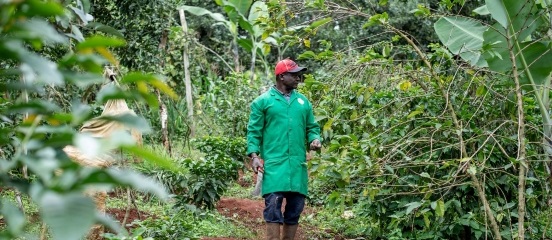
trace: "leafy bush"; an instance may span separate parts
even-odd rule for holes
[[[239,165],[230,158],[223,155],[215,154],[199,159],[186,159],[184,162],[185,167],[191,171],[189,175],[183,177],[181,184],[183,191],[176,196],[179,205],[188,204],[193,204],[201,208],[205,208],[212,209],[226,190],[230,185],[232,181],[236,180],[238,176],[237,172]]]
[[[196,148],[202,152],[208,155],[221,155],[226,156],[237,162],[238,164],[242,164],[245,159],[246,145],[246,139],[239,137],[218,137],[207,136],[193,140],[193,143]]]
[[[509,85],[491,76],[475,76],[465,72],[454,77],[442,76],[441,80],[447,83],[452,103],[447,103],[436,89],[424,89],[410,86],[405,80],[399,79],[385,86],[371,85],[378,75],[355,80],[354,76],[342,76],[348,80],[341,83],[342,79],[307,80],[305,87],[313,100],[322,129],[326,150],[320,157],[309,162],[312,180],[311,201],[339,211],[354,209],[357,217],[369,219],[369,229],[362,233],[355,231],[354,226],[342,225],[343,232],[371,238],[388,237],[394,229],[396,239],[446,239],[467,238],[478,239],[492,234],[485,227],[485,214],[467,171],[474,171],[480,179],[485,179],[485,193],[492,209],[496,213],[504,239],[511,239],[516,227],[518,177],[510,172],[518,164],[515,160],[517,148],[516,141],[515,109],[511,105]],[[538,108],[531,97],[524,97],[524,106],[527,116],[527,154],[529,161],[535,161],[527,186],[528,220],[546,207],[545,198],[547,194],[543,184],[547,176],[545,165],[538,163],[542,153],[540,142]],[[457,130],[450,115],[443,113],[443,106],[452,105],[464,127],[461,132]],[[527,221],[528,227],[534,233],[543,233],[539,221]],[[461,133],[469,157],[461,156],[457,132]],[[402,71],[394,66],[387,66],[385,71],[392,71],[398,76]],[[467,162],[471,166],[466,169],[462,168]]]
[[[198,98],[197,103],[200,107],[200,114],[198,118],[199,123],[198,126],[202,125],[205,133],[212,136],[222,136],[245,137],[247,130],[247,126],[249,115],[249,105],[255,98],[261,94],[263,84],[268,84],[273,81],[267,79],[263,79],[252,83],[246,74],[236,73],[229,73],[224,79],[218,78],[209,79],[204,87],[204,92]]]
[[[0,99],[0,146],[3,150],[0,154],[0,185],[4,188],[12,188],[29,197],[37,205],[40,222],[46,225],[53,239],[78,239],[84,237],[94,223],[104,224],[116,231],[120,230],[111,220],[97,211],[93,199],[83,194],[85,189],[125,186],[152,193],[162,198],[166,198],[166,192],[159,184],[133,171],[84,167],[70,160],[63,150],[64,146],[73,145],[90,155],[106,153],[114,149],[123,148],[134,154],[148,154],[140,148],[133,145],[130,134],[124,132],[109,138],[98,139],[76,131],[85,121],[90,120],[94,110],[88,105],[79,101],[78,94],[85,89],[105,81],[102,72],[106,64],[118,64],[109,49],[126,44],[124,40],[102,34],[84,38],[81,28],[107,29],[102,24],[89,22],[92,17],[88,14],[90,6],[89,1],[48,1],[24,0],[19,1],[0,1],[1,20],[0,25],[0,84],[5,93]],[[149,93],[149,87],[155,86],[164,93],[172,92],[168,86],[159,79],[150,75],[134,73],[125,77],[119,87],[113,87],[97,94],[96,102],[103,104],[111,99],[141,100],[155,105],[156,101]],[[12,239],[23,235],[28,220],[21,211],[8,201],[2,201],[0,212],[7,227],[0,232],[0,238]],[[149,131],[145,120],[137,116],[115,116],[106,119],[140,131]],[[11,173],[27,168],[29,179]],[[48,93],[66,91],[72,93],[59,97]],[[124,89],[129,84],[141,85],[141,90],[134,88]]]
[[[221,237],[228,236],[245,238],[250,237],[251,233],[234,225],[227,219],[217,213],[195,209],[179,208],[171,209],[160,218],[154,218],[135,223],[140,231],[141,236],[156,239],[199,239],[202,237]]]
[[[203,157],[196,156],[191,158],[183,158],[175,160],[174,164],[183,170],[179,172],[170,171],[148,163],[140,163],[135,166],[140,172],[153,177],[165,185],[175,197],[179,205],[193,204],[201,208],[213,208],[216,203],[231,184],[234,181],[238,179],[238,169],[243,167],[242,157],[245,150],[245,140],[241,138],[206,137],[194,140],[194,145],[206,155]],[[160,149],[153,151],[161,155],[166,154]]]

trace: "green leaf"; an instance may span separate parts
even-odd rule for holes
[[[95,205],[92,199],[75,193],[63,194],[50,191],[47,191],[39,197],[38,202],[41,216],[46,224],[48,225],[54,239],[64,240],[69,239],[79,239],[85,236],[95,221]]]
[[[112,27],[96,22],[89,22],[85,27],[90,29],[95,30],[112,35],[118,38],[123,39],[124,39],[124,37],[122,33],[116,29]]]
[[[470,166],[468,170],[467,170],[469,174],[474,175],[478,174],[477,173],[477,168],[474,166]]]
[[[406,117],[408,118],[412,118],[424,112],[421,110],[415,110],[417,111],[413,111]]]
[[[511,203],[507,203],[503,208],[504,209],[509,209],[515,206],[516,204],[516,202],[509,202]]]
[[[327,131],[325,130],[330,130],[332,127],[332,125],[334,121],[334,119],[330,119],[324,124],[323,129],[323,130]]]
[[[49,45],[57,43],[65,43],[66,39],[63,35],[59,34],[49,23],[44,20],[40,19],[30,19],[30,20],[19,23],[14,26],[14,28],[9,31],[14,37],[20,38],[28,40],[40,40]]]
[[[237,35],[237,32],[235,32],[233,25],[237,24],[248,32],[254,35],[259,35],[263,33],[258,34],[254,33],[253,24],[255,23],[248,21],[249,20],[245,17],[245,13],[243,13],[239,6],[234,5],[234,3],[227,1],[223,1],[223,8],[227,14],[231,22],[229,25],[230,26],[229,28],[233,35]],[[237,1],[235,2],[242,5],[242,1]],[[250,2],[249,4],[245,10],[249,9],[249,5],[251,5]]]
[[[436,215],[439,217],[443,217],[445,213],[445,205],[443,200],[438,200],[435,208]]]
[[[110,86],[106,86],[101,89],[97,94],[96,99],[97,102],[101,102],[104,103],[112,99],[125,99],[129,100],[133,99],[133,97],[137,96],[135,92],[133,91],[124,91],[117,86],[111,85]]]
[[[24,2],[27,4],[24,8],[22,8],[24,14],[29,14],[26,16],[33,15],[41,16],[45,17],[49,17],[57,15],[62,15],[64,12],[64,8],[58,3],[54,1],[29,0]]]
[[[207,15],[216,21],[221,22],[228,22],[228,21],[222,14],[218,13],[213,13],[208,10],[204,8],[192,6],[183,5],[185,6],[183,6],[178,9],[182,9],[194,15],[198,16]]]
[[[144,82],[149,82],[161,79],[163,77],[158,75],[152,74],[146,74],[138,72],[132,72],[128,74],[127,74],[123,77],[120,80],[121,83],[134,83],[143,81]]]
[[[248,21],[253,25],[252,29],[252,33],[255,37],[259,37],[263,34],[264,30],[264,27],[260,27],[262,26],[257,22],[264,19],[266,19],[265,20],[269,18],[268,7],[263,1],[255,1],[251,7],[248,17]]]
[[[394,174],[394,169],[389,165],[387,163],[384,167],[389,173]]]
[[[151,193],[155,195],[160,199],[165,200],[168,198],[168,194],[164,186],[160,184],[154,180],[148,177],[130,170],[124,170],[108,169],[107,171],[118,183],[130,186],[134,189],[144,192]]]
[[[74,84],[78,87],[82,89],[89,87],[91,85],[96,84],[100,84],[104,82],[105,82],[105,78],[101,75],[100,74],[88,73],[83,73],[69,72],[70,71],[62,73],[67,81]]]
[[[69,6],[69,10],[70,8],[76,16],[77,15],[79,18],[85,25],[89,23],[88,22],[93,20],[93,17],[89,14],[87,13],[82,9],[71,6]]]
[[[118,220],[114,219],[111,217],[105,214],[96,214],[96,221],[100,224],[104,225],[105,226],[117,234],[122,235],[127,235],[128,233],[124,227],[120,226]],[[135,239],[139,239],[141,238],[137,238]]]
[[[309,27],[309,28],[314,29],[315,29],[321,26],[322,25],[326,24],[332,20],[332,18],[330,17],[326,17],[328,18],[324,18],[313,22]]]
[[[375,118],[371,117],[369,117],[369,121],[372,126],[377,127],[378,126],[377,121]]]
[[[431,221],[429,219],[429,213],[425,213],[424,215],[423,213],[424,221],[426,228],[429,228],[430,226]]]
[[[124,146],[123,149],[129,153],[134,155],[134,156],[142,158],[146,161],[150,162],[164,169],[172,171],[181,171],[181,169],[176,165],[174,160],[167,158],[164,157],[158,154],[156,154],[143,148],[139,146]]]
[[[491,15],[497,22],[501,24],[503,28],[508,28],[509,26],[509,21],[508,12],[506,8],[504,0],[486,0],[485,2],[488,10],[490,10]],[[523,1],[517,0],[512,0],[515,2],[519,2],[521,3],[525,1],[521,0]]]
[[[316,53],[313,53],[315,52],[308,50],[310,51],[306,51],[299,55],[297,59],[299,60],[308,59],[315,59],[317,57]]]
[[[481,97],[485,95],[487,93],[487,89],[485,85],[481,85],[477,88],[476,92],[476,96],[479,97]]]
[[[362,28],[365,28],[381,24],[384,24],[388,22],[389,18],[388,13],[386,12],[380,14],[376,14],[370,17],[367,23],[364,24]]]
[[[552,61],[551,45],[540,42],[525,42],[521,43],[516,43],[519,45],[522,52],[520,54],[517,46],[512,49],[516,58],[516,65],[519,70],[519,73],[525,73],[520,76],[522,84],[530,84],[529,77],[531,77],[536,85],[541,85],[548,80],[549,75],[552,70],[552,65],[548,63]],[[505,29],[501,29],[499,24],[495,24],[492,28],[490,28],[484,33],[485,43],[490,43],[484,47],[488,50],[483,54],[488,63],[491,70],[504,73],[509,72],[513,67],[509,52],[508,41],[504,36],[506,35]],[[527,69],[524,67],[523,62],[527,63],[528,67]]]
[[[421,202],[412,202],[405,205],[405,207],[407,207],[405,214],[409,214],[415,209],[423,205],[422,204]]]
[[[484,6],[479,7],[472,11],[475,13],[483,16],[491,14],[490,13],[490,12],[487,7],[487,5],[482,5]]]
[[[239,13],[245,16],[247,13],[253,1],[254,0],[229,0],[223,2],[227,2],[226,5],[233,5]]]
[[[71,34],[67,34],[67,36],[71,37],[79,42],[80,42],[84,41],[84,37],[82,33],[79,28],[75,25],[72,25],[71,28]]]
[[[23,113],[34,114],[41,114],[48,115],[56,112],[61,111],[61,108],[52,102],[43,100],[30,100],[32,101],[15,104],[13,106],[9,107],[6,113],[20,113],[25,114]]]
[[[70,69],[75,66],[80,67],[89,72],[93,72],[99,74],[103,72],[103,65],[107,63],[107,60],[99,55],[95,54],[84,54],[78,53],[80,54],[71,54],[62,59],[58,64],[63,67]],[[63,71],[67,73],[69,71]]]
[[[498,213],[500,214],[497,214],[496,220],[499,222],[501,222],[503,220],[504,216],[504,214],[502,213]]]
[[[82,9],[87,13],[91,12],[90,11],[91,4],[90,4],[89,0],[79,0],[80,4],[79,2],[79,5],[82,5]]]
[[[452,53],[460,56],[474,66],[485,67],[487,66],[485,59],[481,57],[481,48],[482,50],[484,40],[483,35],[485,31],[488,27],[473,19],[465,17],[442,17],[434,24],[434,28],[440,40]]]
[[[22,232],[25,225],[25,217],[19,208],[18,208],[9,200],[2,198],[2,202],[0,212],[2,213],[3,219],[6,222],[7,228],[13,235],[18,235]]]
[[[123,46],[125,45],[125,41],[121,39],[117,38],[96,35],[86,39],[86,40],[78,44],[77,44],[76,48],[79,50],[83,50],[88,49],[102,47],[114,47]]]
[[[238,39],[237,42],[241,47],[250,52],[253,48],[253,44],[252,40],[248,39]]]
[[[410,13],[414,13],[415,16],[420,17],[427,17],[431,15],[429,8],[428,8],[422,4],[418,4],[416,9],[410,11]]]
[[[536,5],[528,3],[526,0],[486,0],[485,3],[493,18],[501,25],[503,29],[510,29],[510,35],[516,34],[518,41],[520,41],[531,35],[535,30],[538,27],[542,24],[541,18],[536,14]]]

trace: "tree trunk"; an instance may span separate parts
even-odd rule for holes
[[[526,184],[526,176],[528,169],[529,163],[526,159],[525,132],[525,118],[523,104],[523,96],[519,76],[515,53],[513,50],[516,46],[519,51],[520,47],[517,45],[515,37],[512,42],[510,40],[512,36],[506,36],[508,40],[510,59],[512,63],[512,72],[516,88],[515,90],[517,102],[518,122],[518,150],[517,159],[520,163],[518,177],[518,239],[521,240],[525,239],[525,230],[524,223],[526,212],[525,194]],[[506,34],[510,35],[509,29]]]
[[[188,44],[187,35],[188,29],[185,17],[184,10],[180,8],[179,12],[182,29],[186,37],[186,40],[184,45],[183,56],[185,76],[186,98],[188,115],[187,114],[190,125],[190,137],[193,137],[195,134],[195,126],[193,118],[194,108],[193,110],[192,87],[189,70],[188,48]]]
[[[171,154],[172,156],[172,150],[169,137],[168,134],[168,111],[166,105],[163,101],[161,97],[160,91],[156,89],[156,94],[158,99],[159,105],[159,111],[161,126],[162,140],[164,148],[166,149],[170,156]]]
[[[232,42],[232,48],[233,58],[234,62],[235,72],[240,72],[240,66],[239,55],[238,48],[237,39],[235,36]]]
[[[170,141],[168,134],[168,111],[166,105],[162,99],[160,91],[156,88],[156,93],[159,104],[159,107],[161,127],[162,139],[163,145],[169,154],[172,155],[172,151]],[[168,38],[168,34],[165,30],[162,35],[159,47],[160,51],[160,68],[163,69],[165,65],[164,55],[165,55],[166,46]]]
[[[252,50],[251,60],[250,73],[250,84],[253,84],[254,79],[255,75],[255,70],[256,54],[257,48],[255,45]],[[254,45],[255,43],[255,41],[251,41],[253,42]]]

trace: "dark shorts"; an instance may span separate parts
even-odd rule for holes
[[[275,193],[270,193],[263,196],[265,200],[265,208],[263,214],[265,221],[269,223],[284,223],[288,225],[296,225],[304,208],[305,202],[305,196],[299,193],[295,192],[273,192]],[[284,212],[282,214],[282,203],[284,198],[286,199],[286,203]]]

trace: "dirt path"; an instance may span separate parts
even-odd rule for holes
[[[227,217],[236,221],[254,232],[255,236],[253,239],[264,239],[266,235],[265,223],[262,216],[262,212],[264,208],[264,201],[261,199],[257,200],[232,198],[223,198],[218,202],[217,207],[218,212]],[[309,239],[306,235],[305,226],[300,225],[295,238],[297,240],[304,240]],[[219,240],[238,239],[240,238],[203,238],[203,240]],[[307,208],[304,212],[308,212]]]

